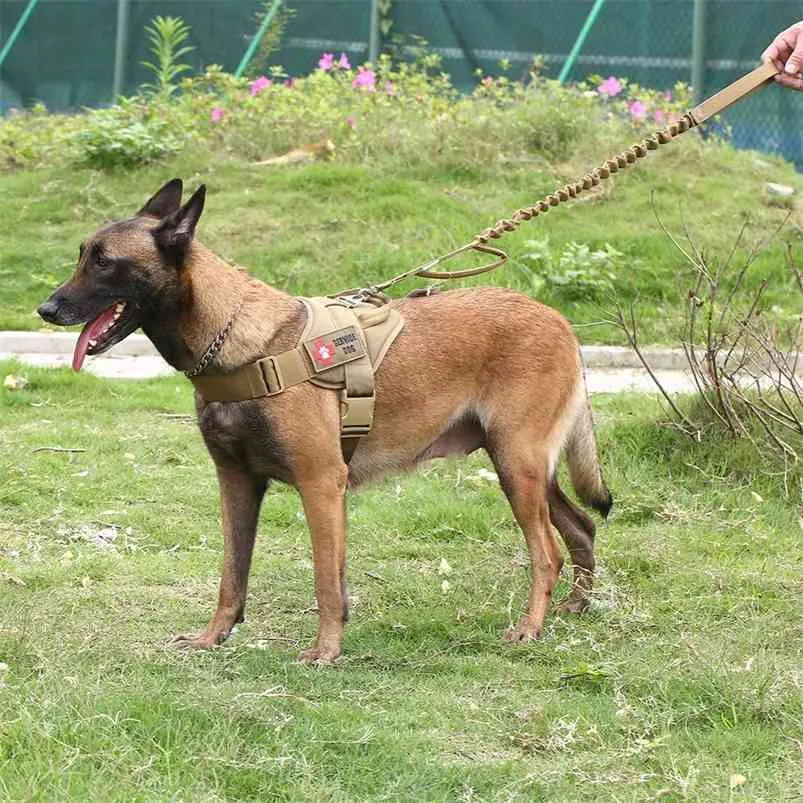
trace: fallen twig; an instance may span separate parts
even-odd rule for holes
[[[83,453],[87,451],[85,448],[77,448],[53,446],[43,446],[32,449],[32,453],[43,452],[71,453]]]

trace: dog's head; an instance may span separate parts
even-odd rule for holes
[[[60,287],[36,310],[45,321],[59,325],[86,324],[77,341],[73,359],[73,368],[79,371],[86,354],[100,354],[126,337],[136,329],[163,315],[166,310],[181,304],[183,283],[181,275],[205,201],[205,186],[201,185],[185,205],[181,206],[182,180],[174,179],[161,188],[134,217],[107,225],[86,239],[80,246],[77,268],[71,278]]]

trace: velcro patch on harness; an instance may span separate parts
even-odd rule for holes
[[[366,356],[365,346],[356,326],[348,326],[304,341],[303,345],[309,357],[316,372],[321,372]]]

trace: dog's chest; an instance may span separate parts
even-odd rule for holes
[[[249,473],[266,478],[292,482],[292,474],[286,452],[276,434],[276,430],[263,406],[257,400],[228,403],[211,403],[197,402],[198,423],[208,449],[215,462],[234,463]]]

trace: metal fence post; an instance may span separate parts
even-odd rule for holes
[[[695,0],[694,7],[692,42],[692,58],[691,81],[693,96],[693,101],[696,105],[703,100],[705,79],[705,52],[706,34],[705,30],[706,14],[706,0]]]
[[[247,68],[258,46],[268,29],[275,15],[278,11],[281,5],[282,0],[274,0],[273,4],[263,18],[260,26],[257,32],[251,41],[235,71],[235,77],[240,78]]]
[[[22,31],[29,18],[38,2],[38,0],[30,0],[8,38],[5,44],[0,51],[0,65],[1,67],[8,55]]]
[[[558,80],[562,85],[568,77],[583,46],[596,20],[604,5],[605,0],[596,0],[586,19],[568,56],[559,75]]]
[[[123,88],[125,73],[125,59],[127,47],[128,31],[128,8],[129,0],[118,0],[117,7],[117,20],[114,67],[112,94],[113,103],[121,95]]]
[[[369,37],[368,50],[368,60],[373,64],[377,62],[379,47],[379,23],[378,0],[371,0]]]

